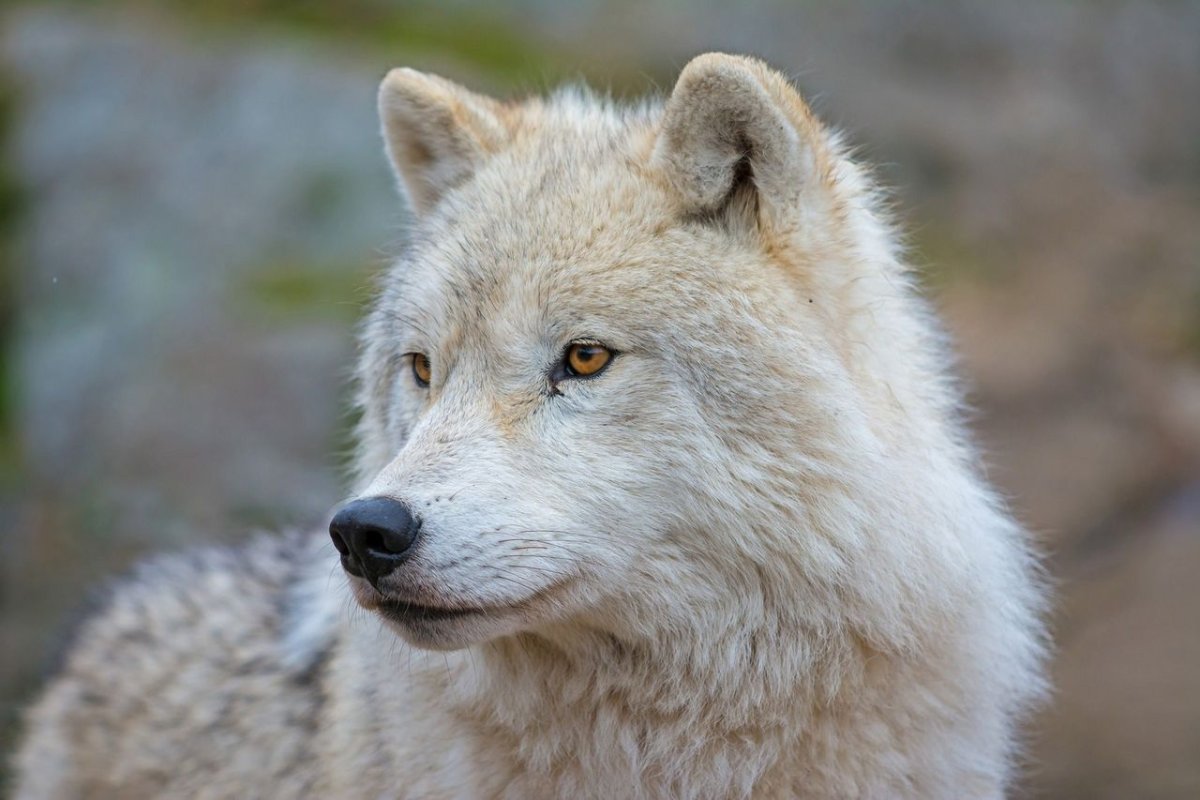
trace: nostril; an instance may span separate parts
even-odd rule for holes
[[[330,534],[331,539],[336,550],[343,556],[350,556],[350,549],[342,535],[338,532],[331,529]]]
[[[387,553],[391,551],[386,546],[384,540],[384,534],[378,530],[366,530],[363,535],[363,546],[365,550],[371,553]]]
[[[401,532],[377,529],[365,531],[363,538],[363,546],[366,551],[371,554],[388,556],[402,553],[408,549],[415,535],[415,531],[405,531]]]
[[[364,549],[371,554],[387,556],[398,555],[409,549],[420,528],[420,521],[414,521],[410,526],[402,530],[386,529],[371,529],[366,531],[363,538]]]

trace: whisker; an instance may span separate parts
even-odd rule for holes
[[[540,567],[537,565],[525,564],[510,565],[510,568],[520,568],[561,579],[563,578],[572,577],[574,573],[570,571],[557,570],[546,567]]]
[[[496,572],[491,577],[507,581],[523,588],[531,595],[536,593],[541,589],[504,573]]]
[[[495,540],[495,544],[510,544],[516,542],[531,547],[537,547],[545,549],[559,549],[565,552],[577,555],[581,558],[588,557],[575,549],[571,545],[586,545],[589,550],[601,552],[618,553],[617,549],[611,545],[602,541],[579,538],[566,541],[553,539],[547,540],[533,539],[518,537],[510,537],[503,539]]]
[[[574,563],[580,560],[578,556],[566,556],[537,552],[517,552],[511,551],[495,557],[499,559],[522,558],[537,558],[554,560]]]

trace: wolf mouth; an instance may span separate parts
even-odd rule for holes
[[[455,608],[427,606],[406,601],[394,600],[385,600],[377,605],[375,609],[388,618],[401,622],[432,622],[449,620],[501,610],[497,608],[471,607],[463,607]]]
[[[532,606],[560,592],[572,580],[565,580],[544,588],[527,597],[511,603],[486,606],[431,606],[405,600],[389,598],[382,598],[372,601],[368,607],[390,620],[403,624],[445,622],[473,617],[527,611]]]

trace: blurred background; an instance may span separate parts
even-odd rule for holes
[[[507,97],[583,78],[622,97],[668,88],[688,57],[707,48],[759,54],[793,75],[826,120],[845,129],[891,189],[924,282],[958,343],[992,477],[1043,544],[1060,589],[1054,614],[1056,699],[1033,727],[1022,796],[1054,798],[1200,798],[1200,2],[683,2],[679,0],[523,0],[508,3],[263,0],[176,2],[27,2],[0,6],[0,741],[7,754],[26,703],[88,594],[145,552],[242,538],[255,529],[320,524],[343,490],[353,325],[404,220],[377,137],[373,94],[385,69],[402,64],[434,71]]]

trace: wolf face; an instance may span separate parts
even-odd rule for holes
[[[837,593],[843,614],[854,610],[839,583],[865,541],[855,528],[856,509],[881,493],[857,485],[858,477],[887,472],[880,439],[906,436],[888,426],[919,399],[888,365],[888,353],[908,344],[904,327],[877,344],[855,314],[859,294],[889,315],[889,253],[870,253],[872,212],[859,177],[787,82],[755,61],[712,54],[691,62],[666,104],[622,111],[568,91],[546,101],[504,106],[435,77],[397,69],[382,82],[380,105],[386,148],[418,221],[408,250],[391,271],[363,336],[361,498],[383,498],[404,517],[410,536],[390,548],[373,532],[376,563],[339,538],[354,595],[416,646],[455,648],[528,629],[567,631],[579,627],[637,639],[692,622],[763,616],[806,603],[813,592]]]

